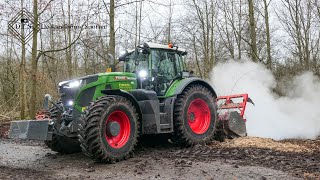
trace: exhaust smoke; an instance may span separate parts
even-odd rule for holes
[[[248,104],[246,109],[247,127],[248,136],[254,136],[259,137],[272,138],[276,140],[296,138],[307,139],[316,139],[320,134],[320,80],[310,72],[306,72],[298,76],[296,76],[291,80],[284,81],[281,85],[281,90],[287,95],[279,97],[273,91],[277,84],[276,80],[270,70],[266,69],[263,65],[249,61],[240,62],[228,61],[230,62],[218,64],[211,73],[210,80],[218,95],[223,95],[243,93],[248,93],[250,98],[254,101],[255,106]]]

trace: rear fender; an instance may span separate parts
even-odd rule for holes
[[[193,77],[189,78],[186,78],[181,80],[177,83],[173,84],[174,87],[170,87],[170,88],[166,94],[166,97],[175,96],[176,96],[182,93],[186,88],[191,86],[194,85],[198,84],[202,85],[210,90],[214,97],[215,99],[217,96],[217,95],[213,87],[207,82],[199,78]]]

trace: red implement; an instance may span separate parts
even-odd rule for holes
[[[49,120],[50,118],[50,112],[49,111],[45,109],[43,109],[39,110],[36,114],[35,119],[38,120]]]
[[[254,104],[252,100],[249,98],[248,94],[235,94],[237,95],[221,96],[216,99],[218,106],[218,110],[224,109],[228,109],[228,110],[232,109],[236,109],[240,110],[240,115],[243,119],[244,117],[245,110],[246,108],[247,102]],[[221,102],[223,103],[219,106],[219,101],[221,104]],[[223,100],[225,101],[223,102],[222,102]],[[240,103],[239,101],[240,99]]]
[[[235,95],[223,96],[217,97],[216,101],[218,108],[218,126],[224,130],[226,134],[230,134],[240,136],[245,136],[246,134],[246,126],[245,124],[246,120],[244,117],[245,112],[246,108],[248,102],[254,104],[253,101],[249,98],[248,94],[237,94]]]

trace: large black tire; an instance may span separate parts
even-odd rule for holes
[[[78,138],[71,138],[64,136],[59,135],[57,134],[53,134],[52,136],[52,140],[48,141],[45,141],[45,143],[51,150],[64,154],[69,154],[74,153],[81,152],[80,144],[78,140]],[[50,110],[50,117],[51,119],[55,119],[57,120],[56,123],[61,123],[61,121],[59,119],[61,115],[61,113],[57,107],[53,106]],[[60,106],[62,106],[62,104],[60,102],[56,103]]]
[[[83,152],[90,157],[99,162],[105,162],[112,163],[126,159],[130,157],[136,145],[139,134],[139,117],[136,109],[132,102],[126,98],[121,96],[103,96],[98,99],[88,107],[81,119],[79,138]],[[119,123],[119,134],[114,136],[107,133],[107,123],[113,122],[115,121]]]
[[[215,125],[217,117],[217,114],[215,102],[215,98],[209,89],[201,85],[193,85],[186,88],[177,98],[174,108],[174,134],[173,141],[183,146],[191,146],[197,144],[204,144],[210,142],[214,137],[215,129]]]

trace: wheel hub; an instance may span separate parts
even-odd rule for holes
[[[130,124],[130,120],[127,114],[120,110],[118,110],[113,112],[107,117],[105,127],[105,137],[108,144],[113,148],[121,148],[127,144],[130,138],[131,131]]]
[[[194,122],[196,118],[194,112],[190,112],[192,113],[189,113],[189,120],[190,122]]]
[[[114,137],[118,135],[119,135],[120,131],[120,124],[118,122],[114,121],[109,121],[107,124],[106,132],[108,136],[110,136]]]
[[[203,99],[197,98],[198,99],[194,99],[190,104],[188,108],[188,123],[190,128],[194,133],[199,134],[204,134],[209,128],[211,121],[211,116],[209,106]]]

